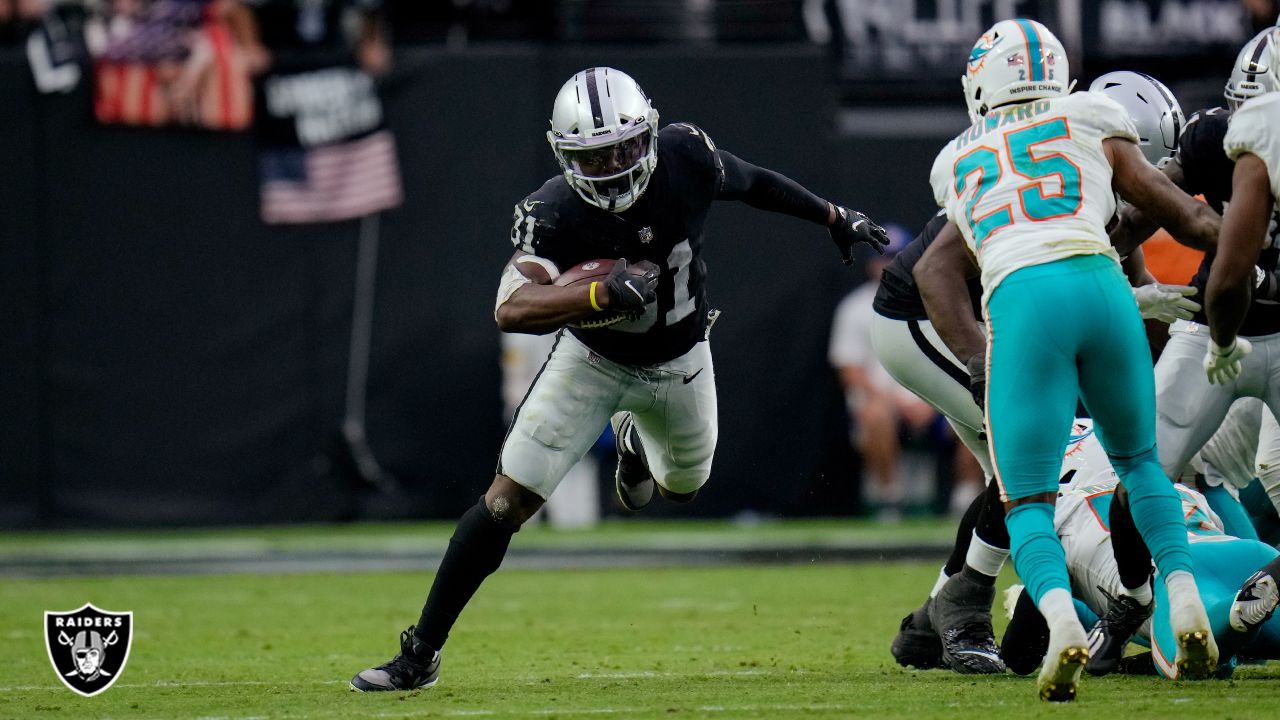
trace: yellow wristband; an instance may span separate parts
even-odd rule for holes
[[[599,285],[599,281],[592,281],[589,290],[589,300],[592,307],[597,311],[602,311],[603,309],[597,302],[595,295],[597,286]]]

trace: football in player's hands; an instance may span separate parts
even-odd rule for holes
[[[629,263],[624,259],[597,259],[587,261],[566,270],[553,283],[558,286],[579,287],[597,283],[593,302],[603,306],[598,313],[572,324],[577,327],[589,329],[606,327],[637,316],[643,312],[646,305],[656,300],[656,288],[660,270],[653,262],[644,261]]]

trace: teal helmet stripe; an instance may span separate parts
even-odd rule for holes
[[[1043,50],[1039,33],[1030,20],[1020,18],[1015,20],[1027,41],[1028,51],[1028,62],[1031,73],[1029,78],[1033,81],[1040,81],[1044,80]]]

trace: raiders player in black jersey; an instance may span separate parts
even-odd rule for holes
[[[513,534],[540,506],[612,419],[620,455],[616,482],[620,500],[631,510],[646,506],[656,489],[671,501],[689,502],[708,478],[717,433],[714,373],[707,335],[710,321],[701,251],[703,226],[713,200],[737,200],[758,208],[792,215],[826,227],[846,264],[851,264],[854,244],[865,243],[882,252],[888,240],[883,230],[862,214],[827,202],[781,174],[751,165],[719,149],[699,127],[681,122],[658,130],[658,114],[635,81],[617,70],[598,66],[576,74],[561,89],[555,101],[548,138],[564,172],[516,205],[511,239],[516,249],[500,280],[494,317],[502,331],[541,334],[559,331],[554,349],[516,412],[501,450],[496,476],[481,501],[462,517],[440,566],[418,623],[402,633],[399,653],[391,661],[356,674],[350,686],[359,691],[408,690],[436,683],[441,650],[457,617],[484,579],[499,567]],[[562,270],[598,258],[621,258],[608,277],[586,287],[553,285]]]

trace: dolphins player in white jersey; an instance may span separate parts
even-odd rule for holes
[[[1117,103],[1098,93],[1072,93],[1066,53],[1058,39],[1038,22],[1019,19],[998,22],[974,44],[962,82],[973,125],[941,150],[930,174],[936,199],[960,231],[963,243],[936,241],[914,270],[932,322],[953,352],[971,368],[986,366],[986,420],[996,478],[1005,499],[1013,563],[1050,627],[1050,644],[1037,683],[1042,700],[1074,700],[1081,670],[1088,657],[1087,638],[1073,607],[1063,549],[1052,527],[1060,461],[1079,397],[1094,419],[1100,441],[1128,491],[1132,515],[1168,587],[1179,666],[1185,676],[1206,677],[1217,664],[1217,648],[1198,594],[1177,496],[1155,456],[1154,393],[1150,355],[1138,310],[1104,228],[1116,210],[1115,191],[1172,232],[1207,242],[1218,233],[1219,216],[1178,189],[1141,155],[1131,118]],[[987,336],[984,342],[962,300],[963,279],[944,269],[976,264],[981,273]]]
[[[962,673],[1004,673],[991,623],[996,578],[1009,554],[1003,507],[990,464],[981,405],[986,371],[971,379],[959,359],[949,352],[930,323],[911,271],[939,232],[956,232],[943,211],[938,213],[915,240],[888,265],[875,297],[872,331],[873,346],[883,366],[898,382],[938,409],[982,465],[989,487],[963,516],[956,544],[925,604],[904,619],[890,649],[900,664],[925,668],[942,665]],[[1099,77],[1089,87],[1117,101],[1133,119],[1143,156],[1157,168],[1171,158],[1184,122],[1181,106],[1168,88],[1151,76],[1131,71],[1115,71]],[[1189,298],[1195,288],[1155,283],[1136,253],[1131,281],[1148,283],[1133,289],[1142,317],[1168,322],[1188,318],[1201,307]],[[1125,577],[1146,591],[1139,596],[1150,602],[1149,580],[1151,559],[1131,525],[1120,520],[1115,547],[1123,552]],[[1120,604],[1101,627],[1109,631],[1139,625],[1151,612],[1143,603],[1141,616],[1130,621],[1130,604]],[[977,324],[981,322],[981,288],[976,279],[969,284]],[[1105,642],[1091,656],[1087,671],[1110,656]],[[1114,642],[1118,652],[1128,640],[1132,629]]]

